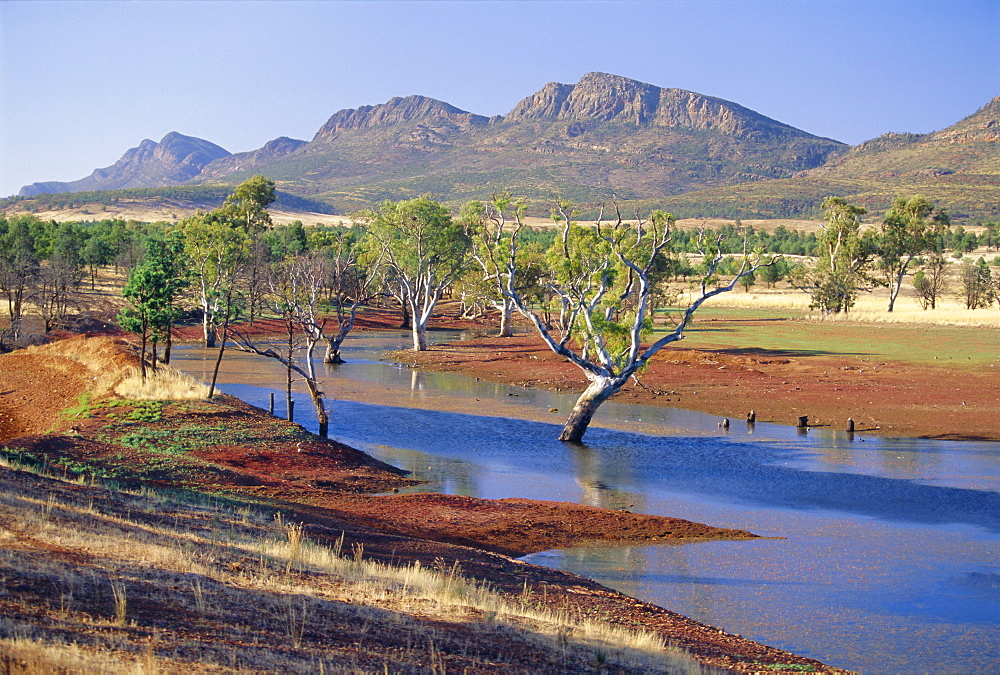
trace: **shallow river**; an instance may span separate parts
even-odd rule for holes
[[[813,429],[804,434],[791,427],[761,423],[750,429],[740,421],[724,432],[715,417],[689,411],[608,403],[601,408],[581,447],[555,441],[574,397],[484,382],[451,373],[422,373],[378,358],[382,350],[408,346],[409,334],[389,332],[348,337],[344,354],[349,364],[325,368],[331,436],[430,481],[419,489],[491,498],[522,497],[568,501],[685,518],[718,526],[742,528],[770,538],[751,541],[592,547],[549,551],[525,557],[530,562],[570,571],[730,632],[844,668],[871,673],[1000,673],[1000,444],[888,439]],[[276,361],[228,351],[220,375],[221,389],[266,409],[269,392],[275,394],[277,415],[284,415],[284,370]],[[199,349],[177,349],[174,365],[207,382],[215,355]],[[317,423],[307,396],[296,394],[296,420],[315,431]]]

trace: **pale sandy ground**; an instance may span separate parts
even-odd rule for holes
[[[35,215],[44,220],[67,221],[82,221],[115,218],[145,222],[176,222],[195,213],[195,209],[185,206],[166,204],[154,207],[121,203],[105,206],[92,204],[68,209],[59,209],[35,212]],[[307,226],[322,225],[351,225],[351,215],[334,215],[302,211],[270,209],[272,220],[275,224],[287,224],[297,220]],[[745,226],[751,226],[757,230],[772,232],[779,226],[808,233],[818,231],[825,221],[804,219],[746,219],[739,221]],[[677,227],[684,230],[704,228],[716,229],[723,225],[735,223],[732,219],[709,218],[690,218],[677,220]],[[550,218],[536,217],[526,217],[523,223],[534,228],[552,227],[554,223]],[[14,205],[2,211],[9,216],[24,212],[20,205]],[[979,234],[986,228],[965,224],[966,231]],[[583,225],[594,225],[594,220],[577,221]],[[877,228],[876,221],[864,225]]]

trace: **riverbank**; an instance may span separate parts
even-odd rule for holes
[[[854,420],[856,433],[954,440],[1000,440],[1000,374],[995,367],[970,368],[959,365],[933,365],[867,358],[862,355],[731,347],[684,349],[683,342],[660,351],[639,379],[630,381],[613,401],[690,409],[714,415],[740,425],[753,410],[757,421],[796,425],[799,417],[807,416],[809,426],[846,430],[848,418]],[[575,393],[582,391],[587,383],[580,369],[553,353],[533,331],[510,338],[482,338],[439,345],[419,353],[407,350],[392,353],[392,357],[415,368],[431,371],[456,372],[490,381]],[[707,323],[713,330],[726,331],[725,321]],[[565,417],[569,410],[552,413],[555,418]],[[601,423],[599,410],[594,424]]]
[[[372,495],[412,483],[397,470],[353,449],[315,436],[229,396],[179,402],[119,403],[92,393],[107,374],[136,362],[133,351],[116,339],[80,337],[0,356],[0,438],[8,458],[53,474],[41,481],[21,471],[2,469],[7,493],[23,490],[25,499],[44,504],[46,494],[76,491],[80,479],[113,481],[131,487],[205,495],[239,509],[280,511],[284,522],[300,523],[310,540],[351,551],[364,558],[394,564],[419,562],[426,567],[459,567],[463,573],[512,598],[530,597],[532,603],[573,616],[598,618],[613,625],[653,631],[703,664],[740,672],[772,670],[775,665],[831,671],[819,663],[745,640],[610,590],[586,579],[520,562],[506,556],[597,540],[642,541],[753,537],[749,532],[716,528],[680,520],[561,503],[524,500],[488,500],[442,495]],[[51,583],[14,566],[4,570],[11,591],[0,596],[4,612],[45,635],[52,618],[45,602]],[[82,544],[54,546],[43,537],[2,524],[5,545],[15,545],[40,565],[52,558],[72,561],[75,577],[107,565]],[[208,645],[213,632],[192,631],[187,614],[152,610],[144,615],[160,641],[180,640],[185,633]],[[534,656],[512,640],[508,658],[470,672],[524,669]],[[475,624],[443,625],[428,607],[412,615],[444,633],[475,631]],[[106,627],[90,626],[82,619],[58,630],[83,637]],[[465,667],[458,654],[443,654],[432,642],[428,654],[454,667]],[[99,485],[87,487],[109,503],[121,500]],[[367,631],[381,635],[378,620],[369,619]],[[237,645],[222,642],[210,648],[235,651]],[[121,637],[142,645],[145,633]],[[150,593],[171,596],[169,588]]]

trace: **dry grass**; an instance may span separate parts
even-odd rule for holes
[[[799,313],[811,320],[865,323],[895,323],[960,326],[986,328],[1000,328],[1000,310],[995,306],[986,309],[968,310],[952,295],[939,299],[935,310],[923,310],[912,295],[901,295],[897,301],[893,312],[887,312],[887,297],[884,291],[859,295],[855,305],[850,312],[836,315],[824,314],[809,309],[810,297],[804,292],[794,289],[752,289],[749,293],[736,291],[715,297],[705,303],[705,307],[728,307],[745,309],[784,310]]]
[[[170,367],[161,365],[156,371],[148,370],[144,381],[140,369],[135,367],[129,367],[122,376],[117,374],[113,376],[117,381],[113,391],[119,396],[128,400],[197,400],[207,398],[209,389],[206,385],[198,382],[189,376]]]
[[[251,668],[256,672],[443,672],[447,670],[494,671],[506,656],[519,653],[540,668],[573,672],[609,669],[630,672],[703,672],[695,660],[665,647],[661,637],[541,609],[526,598],[501,597],[479,582],[465,578],[457,564],[439,560],[432,566],[393,566],[366,559],[360,547],[341,552],[343,541],[326,547],[308,537],[301,526],[248,505],[227,508],[186,504],[157,495],[114,492],[0,468],[0,664],[14,659],[14,672],[41,672],[62,669],[78,672],[227,671]]]

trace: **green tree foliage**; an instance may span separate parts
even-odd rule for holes
[[[239,272],[250,251],[250,238],[245,230],[214,218],[209,214],[199,214],[183,220],[179,226],[183,237],[185,252],[191,262],[195,283],[196,294],[202,313],[205,347],[215,347],[219,328],[230,317]]]
[[[935,213],[935,206],[924,197],[918,195],[908,199],[896,198],[881,224],[881,234],[877,250],[878,266],[889,289],[888,312],[892,312],[906,274],[912,261],[918,256],[935,249],[937,240],[950,224],[947,215],[939,211]]]
[[[869,287],[875,283],[870,274],[870,268],[877,250],[877,238],[872,231],[861,232],[860,217],[867,211],[838,197],[828,197],[822,203],[826,222],[818,238],[816,266],[811,270],[803,269],[799,281],[812,298],[811,307],[827,313],[847,312],[854,304],[859,289]]]
[[[8,219],[0,218],[0,289],[6,297],[9,323],[0,333],[0,348],[5,348],[9,345],[17,342],[21,337],[24,306],[39,270],[39,261],[35,251],[35,241],[32,224],[39,220],[33,216],[21,216]]]
[[[228,219],[232,223],[241,227],[249,234],[253,235],[271,226],[272,222],[267,207],[276,200],[275,183],[261,175],[256,175],[242,183],[226,198],[223,204],[216,212],[220,218]]]
[[[73,223],[52,224],[47,247],[47,258],[38,275],[37,303],[41,311],[46,333],[60,324],[66,315],[71,298],[82,280],[84,263],[81,253],[83,247],[84,237],[78,226]]]
[[[470,242],[461,225],[454,222],[446,207],[428,197],[420,197],[412,200],[397,202],[384,202],[376,211],[359,214],[358,219],[366,223],[371,247],[401,286],[412,317],[412,328],[414,351],[422,351],[427,349],[426,330],[432,311],[448,286],[458,277],[464,266]]]
[[[237,187],[220,208],[207,214],[199,214],[182,220],[179,226],[184,242],[185,252],[192,262],[198,299],[203,315],[203,332],[206,347],[214,347],[218,338],[219,327],[227,324],[232,315],[239,292],[238,282],[255,248],[255,244],[272,221],[266,207],[275,200],[274,182],[261,176],[254,176]],[[252,295],[263,281],[262,270],[256,265],[252,265],[245,285]]]
[[[471,243],[470,252],[478,267],[478,273],[470,273],[463,286],[466,293],[490,303],[500,312],[499,337],[511,337],[513,333],[512,317],[515,307],[513,299],[504,292],[504,273],[506,266],[506,258],[515,233],[520,230],[521,221],[527,209],[523,201],[515,201],[509,192],[501,192],[493,195],[488,202],[472,201],[463,207],[459,219]],[[536,266],[533,271],[526,262],[519,278],[522,286],[518,289],[521,294],[528,293],[530,284],[537,284],[541,272]]]
[[[988,308],[993,301],[995,292],[993,285],[992,274],[988,266],[983,258],[979,258],[976,263],[966,260],[962,265],[960,276],[961,288],[958,295],[968,309]]]
[[[702,248],[710,260],[701,285],[701,292],[676,319],[673,329],[644,347],[642,343],[651,328],[651,298],[658,280],[671,274],[670,251],[672,215],[656,210],[646,218],[623,219],[617,206],[611,223],[599,218],[597,227],[582,227],[573,222],[573,213],[568,202],[559,202],[555,214],[561,230],[546,255],[547,285],[556,295],[560,304],[560,321],[551,328],[519,292],[521,267],[516,227],[505,256],[505,293],[514,301],[519,312],[529,319],[551,350],[579,367],[590,383],[578,399],[560,435],[560,440],[579,443],[599,405],[618,392],[664,346],[681,338],[692,316],[706,299],[733,289],[744,276],[754,273],[762,263],[754,256],[744,255],[730,283],[709,289],[709,282],[725,256],[719,238]]]
[[[170,326],[179,318],[180,310],[175,304],[182,290],[189,284],[183,265],[183,244],[175,238],[170,240],[151,239],[147,242],[145,256],[138,266],[132,270],[121,293],[128,303],[118,314],[118,323],[123,329],[139,334],[141,338],[141,366],[142,378],[146,379],[147,345],[152,340],[152,355],[150,361],[155,371],[156,365],[156,343],[169,334]]]

